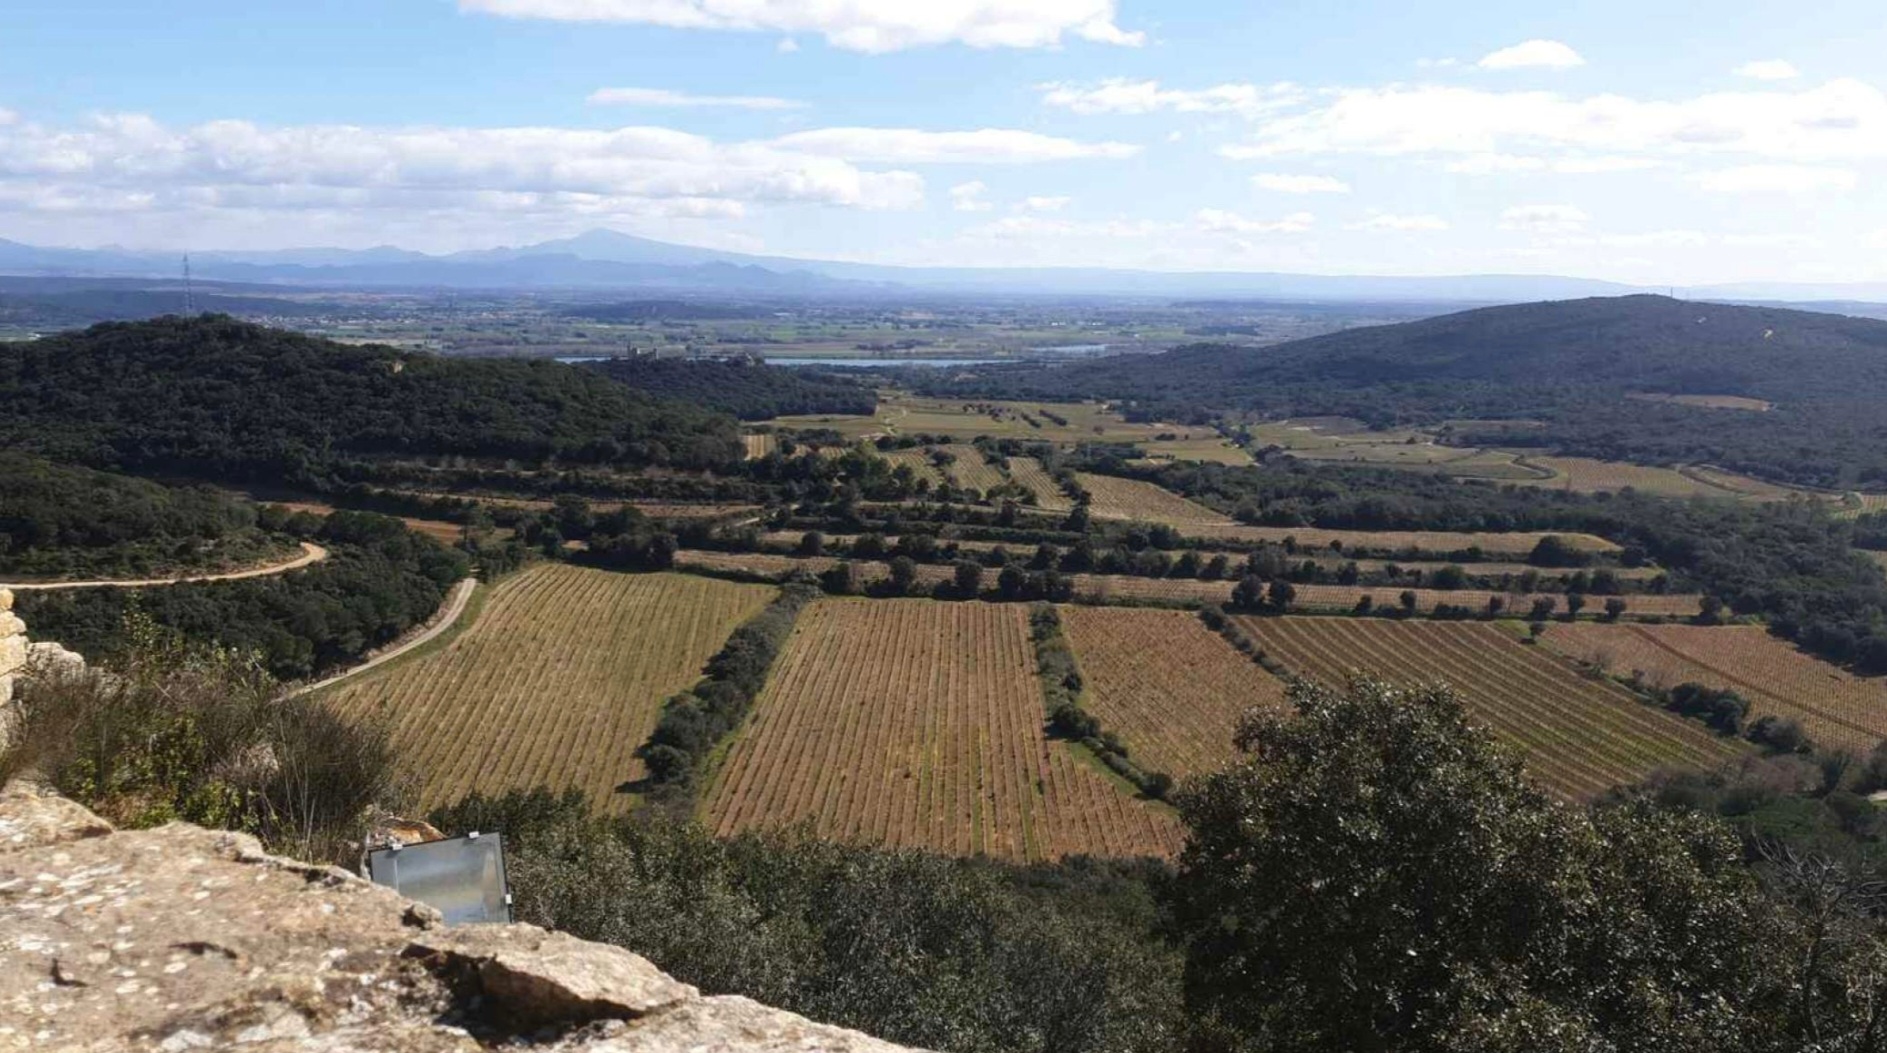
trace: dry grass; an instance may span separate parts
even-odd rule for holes
[[[775,451],[778,447],[776,436],[769,434],[743,434],[742,439],[745,451],[743,456],[749,460],[760,459]]]
[[[1737,410],[1752,412],[1767,412],[1775,407],[1770,401],[1740,396],[1720,395],[1641,393],[1630,393],[1627,398],[1641,401],[1670,403],[1704,408]]]
[[[1086,685],[1082,705],[1130,747],[1132,759],[1143,767],[1181,777],[1218,770],[1237,756],[1231,738],[1239,719],[1251,708],[1284,706],[1284,685],[1186,611],[1068,606],[1060,609],[1064,631],[1075,654]]]
[[[1048,860],[1070,855],[1172,855],[1180,844],[1177,824],[1163,808],[1129,797],[1114,781],[1043,735],[1044,706],[1023,606],[912,601],[823,600],[806,609],[706,799],[707,822],[720,833],[808,824],[815,835],[863,843],[1017,860]]]
[[[1608,625],[1553,626],[1544,639],[1555,650],[1623,677],[1637,672],[1648,685],[1667,689],[1689,681],[1741,693],[1751,704],[1751,719],[1772,714],[1799,722],[1816,743],[1863,755],[1887,736],[1887,682],[1879,678],[1859,678],[1801,652],[1759,627],[1750,626]]]
[[[1336,684],[1359,671],[1401,684],[1448,683],[1460,693],[1471,717],[1519,751],[1532,775],[1551,791],[1566,799],[1583,800],[1665,768],[1709,770],[1746,753],[1742,744],[1715,736],[1699,725],[1651,707],[1615,683],[1586,677],[1543,650],[1524,645],[1493,626],[1474,624],[1287,617],[1236,619],[1268,654],[1296,673]]]
[[[343,684],[323,699],[348,717],[385,716],[403,767],[419,785],[422,808],[450,803],[475,790],[490,793],[541,786],[584,789],[599,809],[624,811],[633,800],[617,788],[646,774],[634,753],[652,731],[664,699],[692,684],[735,626],[765,606],[775,590],[679,574],[632,575],[542,563],[496,585],[480,619],[444,647]]]

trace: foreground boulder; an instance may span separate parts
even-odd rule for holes
[[[743,1051],[893,1053],[902,1048],[733,997],[704,997],[630,952],[523,925],[447,927],[433,910],[343,871],[269,856],[252,837],[175,824],[147,831],[120,831],[68,800],[17,784],[0,791],[0,1049],[187,1051],[192,1049],[468,1051],[494,1047],[581,1051],[728,1053]]]

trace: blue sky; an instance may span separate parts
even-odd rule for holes
[[[602,227],[690,243],[777,254],[918,264],[1049,265],[1410,274],[1533,271],[1677,284],[1754,279],[1887,280],[1887,23],[1876,2],[1764,3],[1576,0],[1555,5],[1065,0],[330,0],[319,5],[12,0],[0,25],[0,236],[35,243],[199,250],[392,243],[433,252],[530,242]]]

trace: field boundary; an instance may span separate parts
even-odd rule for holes
[[[409,656],[459,626],[461,617],[469,607],[480,583],[475,577],[467,577],[454,584],[441,606],[426,622],[379,650],[369,655],[365,661],[320,681],[294,688],[284,694],[283,698],[291,698],[318,692],[372,671],[383,668],[401,658]],[[479,596],[489,595],[487,590]]]

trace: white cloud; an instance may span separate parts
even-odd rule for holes
[[[993,205],[984,198],[988,188],[986,184],[980,181],[971,181],[952,186],[947,192],[954,210],[965,212],[979,212],[992,210]]]
[[[771,141],[770,146],[795,153],[851,161],[908,164],[955,163],[1020,164],[1087,159],[1123,159],[1140,153],[1138,146],[1115,142],[1083,142],[1019,130],[991,129],[955,132],[936,132],[908,129],[852,127],[823,129],[793,133]]]
[[[1351,187],[1346,183],[1331,176],[1279,173],[1259,173],[1250,179],[1256,189],[1272,192],[1292,194],[1335,193],[1350,193]]]
[[[5,126],[17,123],[19,120],[19,115],[14,111],[4,107],[0,107],[0,126]]]
[[[1706,191],[1725,194],[1768,193],[1803,194],[1852,190],[1858,183],[1857,173],[1849,169],[1806,165],[1776,164],[1772,165],[1749,165],[1701,173],[1695,177],[1698,185]]]
[[[1027,214],[1007,216],[963,231],[966,237],[981,239],[1021,239],[1034,240],[1054,238],[1143,238],[1171,232],[1178,228],[1175,224],[1144,220],[1127,220],[1121,219],[1087,222],[1079,222]]]
[[[1715,93],[1677,101],[1640,100],[1618,95],[1571,97],[1547,91],[1491,91],[1468,87],[1423,85],[1339,90],[1321,94],[1311,103],[1259,122],[1248,142],[1222,148],[1221,153],[1238,159],[1352,153],[1380,155],[1508,155],[1524,157],[1670,157],[1682,155],[1743,153],[1797,162],[1840,158],[1887,157],[1887,95],[1871,84],[1844,78],[1802,92],[1773,89]]]
[[[647,24],[686,29],[817,33],[835,47],[872,54],[922,46],[957,43],[979,48],[1035,48],[1057,46],[1067,36],[1100,43],[1134,47],[1144,43],[1144,33],[1124,31],[1117,25],[1115,0],[781,0],[459,0],[460,10],[524,19]]]
[[[147,192],[164,207],[314,208],[319,207],[456,208],[488,203],[490,207],[672,215],[734,215],[747,202],[811,203],[868,209],[911,209],[922,201],[924,182],[915,172],[866,170],[840,158],[800,152],[765,143],[724,143],[658,126],[592,130],[541,127],[478,128],[305,125],[268,128],[229,119],[176,129],[136,114],[101,116],[69,129],[22,122],[0,127],[0,181],[17,197],[35,194],[55,200],[85,200],[89,196]]]
[[[1642,170],[1663,166],[1665,162],[1650,158],[1609,155],[1549,158],[1503,154],[1477,154],[1462,159],[1448,162],[1442,167],[1450,173],[1479,175],[1550,171],[1563,174],[1603,174]]]
[[[1477,64],[1481,69],[1506,70],[1536,68],[1561,70],[1579,67],[1585,64],[1585,60],[1573,48],[1559,41],[1540,39],[1533,39],[1486,54]]]
[[[1503,211],[1499,225],[1501,229],[1539,233],[1570,233],[1582,230],[1589,220],[1588,214],[1575,206],[1556,204],[1511,206]]]
[[[1314,224],[1314,215],[1308,212],[1297,212],[1275,220],[1255,220],[1227,211],[1215,209],[1200,209],[1194,216],[1195,224],[1199,230],[1215,233],[1243,234],[1280,233],[1302,233],[1311,229]]]
[[[776,52],[783,54],[790,54],[800,52],[800,45],[793,37],[784,37],[779,40],[775,47]]]
[[[1346,224],[1344,229],[1353,231],[1414,233],[1446,231],[1450,225],[1439,217],[1431,215],[1400,215],[1381,213],[1373,213],[1365,219]]]
[[[1794,79],[1800,76],[1799,70],[1788,61],[1779,59],[1749,61],[1739,66],[1733,71],[1738,76],[1767,81],[1778,81]]]
[[[798,101],[769,96],[721,95],[699,95],[665,89],[649,88],[618,87],[598,89],[586,98],[589,103],[600,104],[679,108],[731,108],[757,110],[783,110],[803,108],[806,104]]]
[[[1114,78],[1087,85],[1059,82],[1037,85],[1045,104],[1085,115],[1106,114],[1141,115],[1164,111],[1183,113],[1223,113],[1255,118],[1301,103],[1307,96],[1303,89],[1287,81],[1265,86],[1244,83],[1229,83],[1198,90],[1164,89],[1157,80]]]
[[[1030,196],[1025,198],[1014,207],[1020,211],[1041,213],[1046,212],[1057,212],[1066,208],[1071,203],[1072,198],[1068,196]]]

